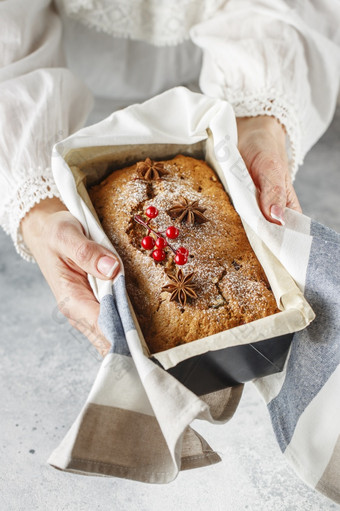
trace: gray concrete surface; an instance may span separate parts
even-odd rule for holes
[[[57,314],[53,297],[36,266],[26,263],[17,256],[9,239],[1,231],[0,294],[1,339],[0,343],[1,381],[0,404],[1,413],[0,434],[0,510],[69,511],[83,510],[170,511],[174,510],[217,511],[331,511],[340,507],[310,489],[299,480],[283,459],[271,429],[270,421],[264,404],[251,384],[247,385],[240,407],[231,422],[222,427],[199,422],[194,425],[222,456],[223,462],[214,466],[182,473],[172,484],[155,486],[112,478],[89,477],[64,473],[50,467],[45,461],[61,440],[82,406],[97,372],[99,363],[87,341],[69,327],[68,323]],[[335,229],[340,231],[340,111],[332,126],[308,156],[296,182],[296,188],[306,214]]]

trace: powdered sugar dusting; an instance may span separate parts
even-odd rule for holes
[[[163,321],[167,326],[170,337],[177,344],[208,335],[276,312],[276,305],[263,272],[251,249],[238,216],[232,207],[222,186],[211,169],[193,166],[193,158],[180,157],[164,164],[167,174],[150,182],[136,178],[135,166],[116,172],[114,178],[97,187],[100,205],[97,210],[99,217],[102,209],[102,223],[107,234],[123,259],[127,277],[127,289],[138,317],[149,333],[155,325],[161,329],[157,314],[161,309]],[[193,282],[198,298],[189,300],[183,309],[178,303],[170,302],[169,293],[160,291],[169,281],[165,269],[176,272],[177,267],[174,262],[174,256],[168,246],[166,260],[160,263],[154,262],[150,252],[141,248],[141,240],[147,234],[146,229],[133,220],[136,213],[146,220],[145,209],[152,205],[158,209],[159,215],[149,223],[158,232],[164,232],[171,225],[175,225],[181,232],[176,240],[168,240],[175,249],[184,246],[190,251],[188,261],[182,268],[185,274],[194,272]],[[198,205],[205,208],[204,216],[208,218],[207,223],[190,225],[171,218],[167,212],[181,197],[186,198],[189,202],[198,201]],[[176,313],[178,322],[175,330],[167,322],[166,315],[170,317]],[[105,199],[100,199],[100,186],[109,186],[104,195]],[[193,338],[185,334],[192,326]],[[182,332],[179,340],[175,341],[176,332]],[[183,319],[193,325],[182,325]],[[96,206],[95,191],[93,197]]]

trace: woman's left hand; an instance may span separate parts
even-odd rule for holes
[[[258,191],[258,198],[260,209],[267,220],[280,225],[284,225],[284,211],[286,207],[302,212],[300,205],[291,181],[286,151],[286,136],[284,128],[274,117],[266,116],[249,117],[237,118],[238,136],[238,148]]]

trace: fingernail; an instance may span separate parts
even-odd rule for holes
[[[273,205],[270,210],[270,214],[272,218],[280,222],[283,227],[285,224],[283,217],[283,211],[282,207],[277,205]]]
[[[119,264],[116,260],[108,256],[104,256],[99,259],[99,260],[97,264],[97,270],[105,276],[111,278]]]

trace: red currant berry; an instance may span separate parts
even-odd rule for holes
[[[171,226],[166,229],[166,236],[171,239],[173,239],[177,238],[179,234],[179,230],[174,226]]]
[[[158,237],[155,243],[156,245],[159,249],[163,249],[167,244],[167,241],[162,237]]]
[[[180,247],[176,250],[176,254],[182,254],[186,257],[190,256],[189,255],[189,250],[182,246]]]
[[[146,210],[146,215],[150,218],[155,218],[157,217],[159,212],[158,212],[157,208],[153,206],[149,206]]]
[[[183,265],[187,263],[187,258],[184,254],[180,253],[177,253],[175,256],[175,263],[178,265]]]
[[[166,254],[164,250],[160,249],[155,249],[152,254],[152,256],[154,259],[154,260],[159,262],[164,260],[166,256]]]
[[[155,245],[155,241],[153,237],[149,236],[145,236],[142,240],[141,244],[144,249],[149,250],[153,249],[153,248]]]

